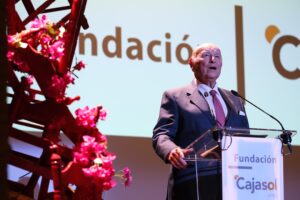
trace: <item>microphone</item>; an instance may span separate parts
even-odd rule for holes
[[[233,90],[231,90],[231,93],[236,96],[241,98],[255,107],[261,111],[266,114],[270,117],[272,118],[280,124],[282,130],[285,130],[281,122],[276,118],[260,108],[248,100],[243,97],[237,92]]]
[[[242,96],[237,92],[233,90],[231,90],[231,93],[236,96],[239,97],[249,103],[253,106],[260,110],[261,111],[266,114],[273,119],[278,122],[281,127],[281,128],[283,132],[280,136],[279,136],[281,140],[283,143],[288,145],[288,148],[290,152],[292,152],[291,145],[291,141],[292,141],[291,137],[292,133],[290,131],[286,131],[281,122],[276,118],[262,109],[251,102]]]

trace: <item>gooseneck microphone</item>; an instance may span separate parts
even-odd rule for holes
[[[291,145],[291,140],[292,142],[291,135],[292,135],[290,131],[286,131],[283,126],[281,122],[276,118],[259,107],[242,96],[237,92],[233,90],[231,90],[231,93],[236,96],[239,97],[249,103],[253,106],[255,107],[270,117],[279,123],[279,125],[280,125],[283,132],[280,136],[280,138],[284,144],[287,144],[288,146],[289,151],[292,152]]]
[[[231,93],[236,96],[241,98],[255,107],[261,111],[266,114],[270,117],[272,118],[280,124],[282,130],[285,130],[281,122],[276,118],[262,109],[251,102],[242,96],[237,92],[233,90],[231,90]]]

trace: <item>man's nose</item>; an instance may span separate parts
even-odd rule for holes
[[[215,56],[211,55],[210,58],[210,63],[214,63],[215,61]]]

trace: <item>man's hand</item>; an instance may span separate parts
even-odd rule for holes
[[[169,153],[168,158],[169,162],[176,168],[179,169],[183,169],[187,167],[187,163],[186,162],[183,158],[184,158],[184,155],[186,155],[192,152],[194,150],[190,149],[182,149],[178,147],[174,149]]]

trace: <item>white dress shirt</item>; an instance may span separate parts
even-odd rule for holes
[[[216,94],[222,106],[225,116],[226,117],[228,113],[228,110],[226,104],[219,91],[218,88],[217,84],[215,84],[214,88],[212,88],[205,84],[201,83],[197,82],[199,92],[204,96],[209,106],[211,112],[213,116],[216,116],[215,111],[214,105],[213,103],[213,99],[210,93],[211,90],[215,90],[216,92]]]

